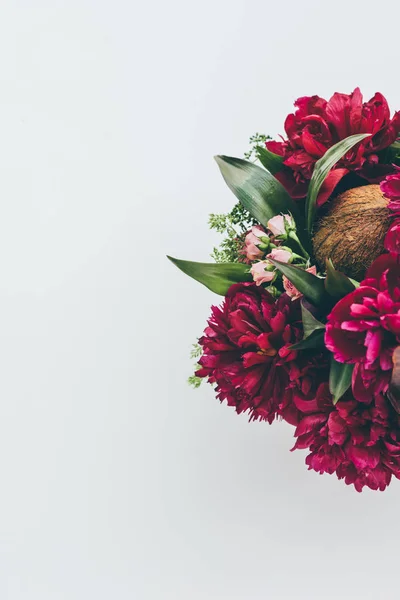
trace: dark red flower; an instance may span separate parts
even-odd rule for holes
[[[332,352],[338,362],[356,364],[353,374],[353,393],[356,399],[362,402],[368,402],[376,395],[387,391],[393,366],[392,359],[394,348],[400,344],[400,258],[395,254],[385,254],[377,258],[368,271],[365,279],[355,291],[347,295],[337,303],[328,317],[325,336],[326,347]]]
[[[289,347],[303,337],[300,302],[291,300],[285,293],[276,300],[264,289],[251,283],[232,285],[221,307],[212,307],[212,315],[208,322],[208,326],[199,342],[203,349],[203,355],[200,360],[201,369],[195,374],[200,377],[207,377],[209,382],[216,384],[217,396],[221,401],[225,400],[240,413],[249,411],[251,419],[267,420],[270,424],[278,413],[293,424],[297,419],[297,409],[292,403],[294,390],[299,398],[309,398],[314,396],[315,376],[311,373],[318,361],[318,357],[299,360],[298,353]]]
[[[392,475],[400,479],[400,417],[389,404],[384,396],[380,393],[366,404],[358,402],[350,395],[333,406],[327,383],[320,385],[315,400],[302,404],[302,413],[295,431],[297,439],[293,449],[306,449],[310,451],[306,458],[306,464],[312,469],[320,473],[335,473],[339,479],[344,479],[346,484],[353,484],[360,493],[364,486],[383,491],[391,481]]]
[[[400,113],[396,113],[391,120],[387,100],[378,92],[370,101],[364,102],[360,91],[357,87],[351,95],[335,93],[329,101],[317,96],[299,98],[295,103],[296,111],[285,119],[285,130],[288,140],[267,142],[266,145],[269,150],[284,157],[285,168],[275,175],[294,198],[303,198],[306,194],[316,161],[324,155],[328,148],[348,136],[359,133],[370,133],[371,136],[350,150],[329,174],[325,181],[318,198],[319,206],[327,200],[340,180],[351,171],[372,183],[381,181],[387,174],[394,171],[390,165],[382,164],[378,153],[394,142],[400,130]]]

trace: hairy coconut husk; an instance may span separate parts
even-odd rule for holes
[[[332,201],[325,216],[318,222],[313,240],[313,244],[315,256],[321,268],[324,269],[326,259],[330,258],[336,268],[349,276],[359,280],[363,278],[366,271],[376,257],[384,252],[384,239],[390,225],[388,205],[388,201],[384,198],[379,185],[368,185],[347,190]]]

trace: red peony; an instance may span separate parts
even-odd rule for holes
[[[324,155],[328,148],[348,136],[359,133],[370,133],[373,135],[349,151],[330,173],[323,184],[318,199],[319,205],[323,204],[329,197],[340,180],[351,171],[372,183],[381,181],[388,173],[393,172],[393,167],[381,163],[379,153],[395,141],[400,130],[400,113],[395,113],[392,120],[386,99],[380,93],[376,93],[372,99],[364,103],[361,91],[357,87],[351,95],[335,93],[329,101],[317,96],[299,98],[295,103],[296,111],[286,117],[285,126],[287,140],[266,142],[266,146],[272,152],[284,157],[285,168],[276,174],[277,178],[294,198],[302,198],[306,196],[308,187],[316,161]]]
[[[367,404],[358,402],[350,395],[333,406],[328,384],[320,384],[315,400],[301,403],[301,413],[295,433],[297,439],[293,449],[310,449],[305,463],[312,469],[320,473],[336,474],[339,479],[344,479],[346,484],[353,484],[360,493],[364,486],[383,491],[389,484],[393,475],[400,479],[400,418],[381,393]]]
[[[216,384],[217,398],[236,408],[237,413],[249,411],[251,419],[266,420],[271,423],[278,413],[291,423],[297,421],[297,408],[291,403],[294,393],[300,398],[306,399],[314,396],[315,377],[312,370],[323,365],[318,356],[311,358],[301,358],[308,353],[292,351],[289,347],[303,337],[300,307],[299,301],[293,301],[284,293],[276,301],[265,289],[249,283],[232,285],[221,307],[212,307],[212,315],[208,322],[208,326],[199,342],[203,349],[203,355],[200,360],[201,369],[195,374],[200,377],[208,377],[208,382]]]
[[[400,257],[395,254],[387,254],[378,257],[368,271],[365,279],[355,291],[347,295],[337,303],[328,317],[325,338],[325,344],[339,362],[356,364],[353,374],[353,393],[357,400],[368,402],[374,397],[387,390],[393,365],[392,360],[393,351],[400,343]]]

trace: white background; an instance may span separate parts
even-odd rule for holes
[[[234,201],[211,157],[216,153],[243,156],[249,135],[259,130],[277,136],[296,96],[315,94],[326,96],[360,86],[366,97],[380,90],[399,108],[399,2],[320,1],[178,0],[137,2],[129,0],[2,0],[0,10],[0,598],[6,600],[332,600],[383,599],[396,596],[398,587],[400,482],[394,481],[387,491],[357,493],[332,477],[306,471],[303,452],[290,453],[292,429],[284,424],[253,424],[216,401],[209,386],[193,392],[185,382],[191,371],[190,347],[203,330],[211,303],[220,299],[176,270],[163,255],[206,261],[218,237],[207,230],[208,213],[228,211]]]

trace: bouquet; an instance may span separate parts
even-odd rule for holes
[[[306,463],[311,470],[335,475],[360,492],[364,487],[384,491],[393,477],[400,478],[400,139],[400,111],[391,116],[386,99],[378,92],[366,103],[357,87],[351,95],[336,93],[328,101],[318,96],[299,98],[284,124],[285,134],[279,141],[257,134],[246,160],[219,155],[215,158],[225,181],[239,202],[228,215],[210,215],[210,225],[227,235],[220,248],[213,251],[214,263],[191,262],[168,257],[179,269],[223,297],[221,305],[212,307],[208,324],[194,351],[199,362],[192,382],[198,385],[203,378],[213,385],[218,399],[254,420],[272,422],[281,418],[294,427],[294,449],[307,449]]]

